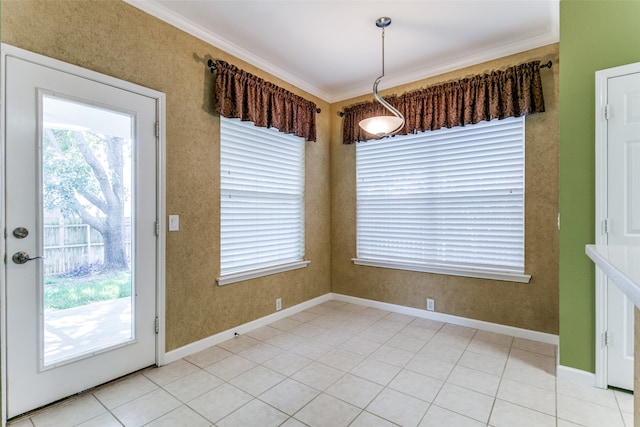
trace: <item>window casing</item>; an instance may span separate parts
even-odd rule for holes
[[[356,153],[357,180],[357,257],[353,261],[357,264],[512,281],[529,282],[530,276],[524,274],[524,117],[518,117],[385,139],[357,144]]]
[[[219,285],[230,283],[307,266],[308,262],[304,261],[304,163],[305,143],[303,138],[281,133],[274,129],[255,127],[253,123],[221,117],[221,158],[220,162],[221,178],[220,251],[221,263]]]

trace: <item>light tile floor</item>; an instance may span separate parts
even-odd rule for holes
[[[11,427],[78,426],[157,426],[186,427],[271,426],[372,427],[381,426],[458,427],[475,426],[514,427],[577,426],[612,427],[633,425],[633,396],[619,391],[597,389],[555,379],[556,347],[547,344],[336,301],[329,301],[160,368],[151,368],[95,389],[11,423]]]

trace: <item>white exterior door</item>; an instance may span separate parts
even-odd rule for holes
[[[609,78],[607,84],[608,101],[607,140],[607,244],[612,245],[631,245],[640,246],[640,72]],[[613,282],[607,279],[607,317],[608,385],[633,391],[634,367],[634,307]]]
[[[5,155],[4,161],[5,275],[7,418],[12,417],[156,363],[157,211],[157,139],[156,125],[159,106],[158,93],[110,78],[16,49],[4,47]]]

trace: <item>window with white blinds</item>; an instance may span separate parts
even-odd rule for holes
[[[531,276],[524,275],[524,118],[510,118],[465,126],[359,143],[356,149],[357,179],[357,257],[353,262],[360,264],[429,272],[527,282]]]
[[[303,138],[281,133],[274,129],[255,127],[253,123],[221,117],[221,158],[220,162],[221,176],[221,276],[217,282],[221,285],[306,266],[304,260],[304,164],[305,142]]]

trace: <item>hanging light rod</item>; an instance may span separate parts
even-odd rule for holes
[[[385,76],[384,47],[385,28],[391,24],[391,18],[387,17],[381,17],[376,20],[376,26],[382,29],[382,73],[375,81],[373,85],[373,94],[376,100],[385,108],[393,114],[393,116],[386,115],[373,117],[365,119],[359,122],[359,126],[368,133],[375,135],[380,138],[392,136],[399,132],[404,126],[405,122],[405,118],[399,111],[380,96],[378,92],[378,86],[381,79]]]

